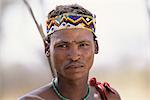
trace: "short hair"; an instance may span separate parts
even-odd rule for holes
[[[60,5],[55,8],[57,9],[55,9],[50,12],[49,11],[48,18],[48,19],[53,17],[58,16],[65,13],[70,13],[79,14],[93,16],[91,12],[81,6],[77,4],[74,4],[70,5]]]

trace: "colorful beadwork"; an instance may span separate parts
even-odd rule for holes
[[[47,33],[48,35],[51,34],[56,31],[59,30],[71,28],[81,28],[86,29],[93,33],[95,33],[96,23],[96,18],[94,15],[93,17],[91,16],[79,14],[77,14],[66,13],[61,15],[48,19],[46,23],[47,25],[46,24],[47,28]]]

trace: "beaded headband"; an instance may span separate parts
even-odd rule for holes
[[[64,14],[51,18],[48,19],[46,23],[47,29],[47,33],[48,35],[53,33],[53,32],[64,29],[75,28],[81,28],[89,30],[90,32],[95,33],[96,23],[96,16],[94,15],[95,16],[90,16],[86,15],[78,14],[64,13]]]

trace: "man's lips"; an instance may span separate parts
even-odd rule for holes
[[[68,64],[66,67],[65,65],[65,69],[75,68],[79,68],[84,67],[83,64],[77,63],[70,63],[72,64]]]

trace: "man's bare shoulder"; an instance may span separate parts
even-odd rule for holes
[[[17,99],[20,100],[45,100],[51,96],[52,98],[53,96],[53,92],[51,88],[52,88],[51,84],[48,84],[44,86],[30,92],[23,96]]]
[[[26,95],[24,96],[23,96],[17,99],[20,100],[45,100],[39,96],[33,95]]]

